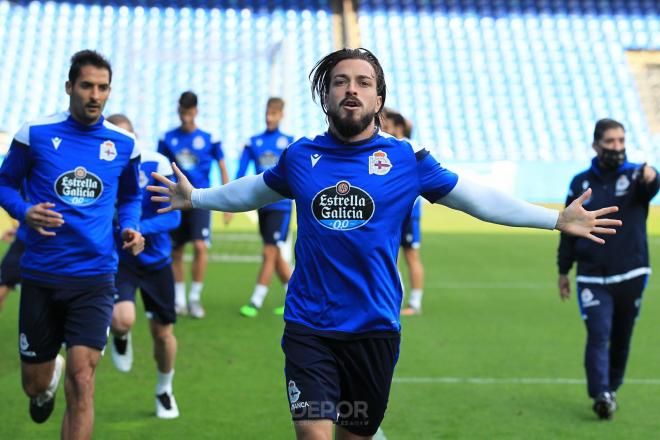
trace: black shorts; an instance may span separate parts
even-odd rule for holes
[[[16,285],[20,283],[20,259],[24,252],[25,246],[21,240],[15,239],[12,243],[4,256],[0,265],[0,285],[8,286],[13,288]]]
[[[264,244],[271,244],[275,245],[286,241],[289,228],[291,213],[290,211],[270,210],[264,211],[259,209],[258,213],[259,223],[259,230]]]
[[[400,337],[369,337],[361,339],[344,340],[328,338],[310,334],[301,334],[285,329],[281,344],[285,355],[285,373],[289,407],[293,420],[331,419],[338,425],[357,435],[368,436],[376,433],[383,419],[387,405],[391,383],[399,352]]]
[[[174,281],[172,269],[169,264],[159,269],[151,271],[128,267],[120,263],[116,279],[117,293],[115,297],[115,303],[123,301],[135,301],[136,291],[139,287],[148,319],[154,319],[162,324],[172,324],[176,322]]]
[[[401,241],[401,246],[405,248],[419,249],[421,244],[421,238],[420,217],[408,217],[403,227]]]
[[[21,359],[28,363],[41,363],[54,359],[59,351],[63,342],[69,347],[79,345],[91,347],[102,351],[106,344],[111,321],[114,302],[115,286],[110,282],[104,282],[94,286],[77,287],[69,285],[45,286],[24,278],[22,284],[19,317],[19,350]]]
[[[210,226],[211,220],[211,214],[209,210],[196,209],[182,211],[181,220],[178,228],[174,230],[170,233],[172,240],[174,249],[182,246],[191,241],[202,240],[209,246],[211,242]]]

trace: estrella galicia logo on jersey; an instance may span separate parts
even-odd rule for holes
[[[197,156],[188,149],[184,147],[176,156],[176,161],[183,170],[189,171],[195,169],[197,165],[199,160]]]
[[[279,159],[277,155],[270,151],[267,151],[262,154],[258,157],[260,167],[263,169],[268,169],[274,167],[277,163],[278,159]]]
[[[60,175],[55,182],[54,187],[55,191],[59,198],[70,205],[79,206],[87,206],[93,204],[101,195],[103,191],[103,184],[100,178],[83,167],[78,167],[73,170],[68,171]]]
[[[290,380],[288,384],[288,392],[290,403],[292,404],[297,402],[301,393],[300,391],[293,380]]]
[[[350,230],[355,229],[367,223],[373,215],[375,210],[375,204],[371,196],[359,187],[353,186],[347,181],[340,181],[335,185],[324,189],[316,194],[312,202],[312,211],[314,216],[321,225],[327,228],[335,230]]]

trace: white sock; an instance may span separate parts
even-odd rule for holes
[[[172,394],[172,384],[174,373],[174,369],[167,373],[163,373],[159,371],[157,373],[158,380],[156,388],[156,395],[159,395],[165,392]]]
[[[254,289],[250,302],[259,309],[263,304],[264,300],[268,292],[268,287],[264,285],[257,284]]]
[[[283,286],[284,292],[285,294],[285,296],[288,291],[288,283],[284,283]]]
[[[422,298],[423,294],[423,290],[421,289],[411,289],[410,296],[408,303],[410,306],[416,309],[421,309]]]
[[[186,303],[186,294],[185,289],[186,287],[185,282],[175,282],[175,301],[176,305],[185,307]]]
[[[188,298],[190,302],[199,302],[201,298],[201,292],[203,287],[203,283],[197,282],[192,282]]]

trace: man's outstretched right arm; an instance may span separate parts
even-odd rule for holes
[[[197,208],[215,210],[227,212],[242,212],[256,209],[265,205],[284,199],[285,197],[269,187],[264,181],[263,174],[247,176],[217,188],[195,189],[174,163],[173,168],[177,179],[176,183],[157,173],[152,173],[153,177],[165,186],[148,186],[148,190],[158,194],[151,197],[154,202],[170,203],[167,207],[159,209],[159,214],[176,209],[188,209]]]

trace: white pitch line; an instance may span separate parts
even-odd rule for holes
[[[210,254],[208,257],[210,262],[235,263],[257,263],[262,261],[262,257],[258,255],[242,255],[220,254]],[[193,256],[187,253],[184,257],[184,261],[189,262],[193,260]]]
[[[494,384],[525,384],[542,385],[546,384],[557,385],[582,385],[587,383],[584,379],[562,378],[498,378],[476,377],[397,377],[393,378],[393,383],[420,384],[438,383],[441,384],[477,384],[481,385]],[[625,379],[624,384],[647,385],[660,385],[660,379],[651,379]]]

